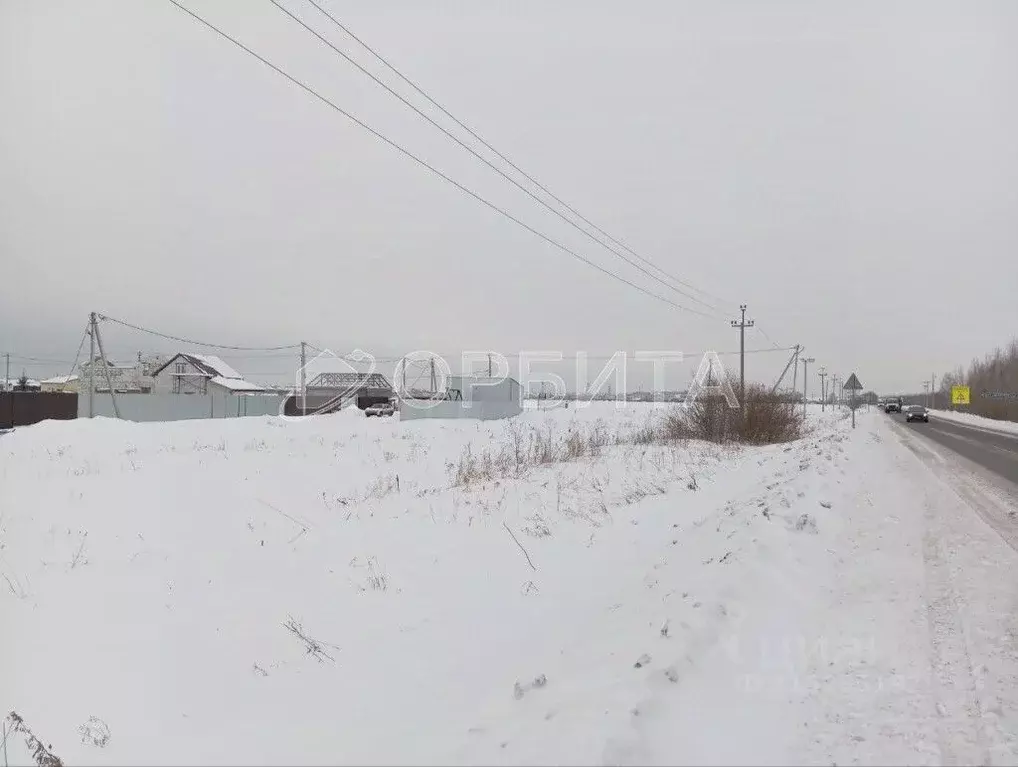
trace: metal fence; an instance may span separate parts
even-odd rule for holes
[[[200,419],[279,415],[284,396],[271,394],[243,395],[214,393],[203,395],[161,394],[117,394],[116,399],[122,420],[138,422],[155,422]],[[109,394],[94,394],[93,412],[96,417],[116,418]],[[78,397],[77,417],[88,418],[88,395]]]
[[[14,392],[0,392],[0,428],[11,428],[30,425],[46,420],[72,420],[78,416],[78,395],[74,393],[56,392]]]

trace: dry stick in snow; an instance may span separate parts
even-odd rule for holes
[[[530,567],[536,572],[537,569],[534,565],[529,555],[526,550],[504,521],[503,526],[524,554]]]
[[[317,660],[321,663],[323,656],[335,664],[335,659],[323,649],[322,643],[310,637],[305,634],[302,625],[291,616],[288,616],[288,621],[282,625],[288,630],[302,641],[308,654],[312,655]]]
[[[87,537],[87,530],[82,537],[81,543],[78,549],[73,558],[71,565],[71,569],[75,568],[79,562],[85,544],[85,540]]]
[[[31,757],[39,767],[62,767],[62,761],[49,750],[32,732],[25,724],[23,720],[15,711],[11,711],[5,720],[10,723],[11,727],[7,732],[7,737],[16,732],[25,736],[25,744],[31,753]],[[4,743],[6,748],[6,738]]]
[[[310,529],[310,525],[290,515],[273,505],[261,499],[258,499],[261,503],[276,512],[288,519],[295,524],[302,528],[302,532],[305,532]]]

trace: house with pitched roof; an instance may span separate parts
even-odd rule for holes
[[[153,393],[189,395],[224,394],[242,395],[251,394],[264,394],[272,391],[268,388],[248,381],[237,371],[217,356],[191,353],[179,353],[171,357],[150,374],[154,382]]]

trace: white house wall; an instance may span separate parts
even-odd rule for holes
[[[470,400],[476,402],[492,402],[521,401],[521,394],[520,385],[513,379],[490,379],[475,377],[450,376],[446,387],[461,391],[463,400]]]

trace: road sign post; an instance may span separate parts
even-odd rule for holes
[[[952,405],[970,405],[970,386],[956,385],[951,388],[951,401]]]
[[[847,390],[851,392],[851,400],[850,407],[852,414],[852,428],[855,428],[856,396],[857,392],[864,388],[854,372],[849,377],[843,386],[843,390]]]

